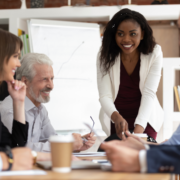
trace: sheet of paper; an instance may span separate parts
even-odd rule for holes
[[[103,164],[108,163],[109,163],[109,161],[105,159],[104,160],[102,159],[100,160],[92,160],[92,162],[97,163]]]
[[[105,152],[81,152],[79,153],[73,153],[75,156],[75,154],[88,155],[92,155],[101,154],[105,154]]]
[[[28,170],[24,171],[6,171],[0,172],[0,176],[15,176],[24,175],[22,176],[29,175],[46,175],[47,173],[45,171],[41,170]]]
[[[104,152],[88,152],[84,153],[74,153],[72,154],[78,157],[94,157],[98,156],[103,157],[101,156],[106,156],[106,153]]]

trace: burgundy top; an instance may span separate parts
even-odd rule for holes
[[[140,78],[139,74],[140,70],[140,59],[131,75],[128,74],[121,60],[120,81],[120,85],[118,94],[114,103],[116,108],[122,116],[128,123],[128,128],[133,131],[134,129],[134,123],[136,118],[138,114],[139,109],[141,100],[141,93],[139,87]],[[157,134],[155,130],[148,124],[144,132],[155,139],[156,139]],[[111,122],[111,134],[115,134],[116,132],[114,123]]]

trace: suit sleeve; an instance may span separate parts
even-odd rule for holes
[[[165,145],[161,145],[159,146],[150,146],[150,148],[147,152],[147,163],[148,173],[158,173],[156,172],[165,173],[171,173],[180,174],[180,145],[171,145],[173,146]]]
[[[161,144],[166,145],[176,145],[180,144],[180,124],[177,129],[173,134],[170,139],[163,143]]]

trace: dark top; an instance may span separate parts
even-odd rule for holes
[[[8,95],[9,97],[9,94],[7,84],[4,80],[0,85],[0,101],[3,101]]]
[[[8,130],[3,124],[1,120],[1,117],[0,119],[0,147],[7,145],[9,145],[11,147],[21,147],[25,146],[27,142],[28,130],[28,122],[25,123],[27,124],[23,124],[15,120],[13,120],[13,124],[12,133],[11,135]]]
[[[26,124],[23,124],[15,120],[13,120],[12,134],[10,134],[8,130],[3,124],[0,116],[0,152],[2,149],[1,147],[8,145],[11,147],[21,147],[25,146],[27,142],[28,130],[29,125],[27,121]],[[8,96],[9,94],[7,86],[7,84],[4,80],[4,82],[0,84],[0,99],[1,101],[5,99],[4,98]],[[15,80],[16,79],[16,75],[14,75]]]
[[[8,88],[7,85],[6,81],[3,81],[0,85],[0,101],[2,101],[8,96],[9,96]],[[16,79],[16,74],[15,72],[14,79]]]
[[[120,85],[118,94],[114,103],[116,108],[122,116],[128,123],[128,126],[129,130],[133,131],[134,129],[134,124],[136,117],[137,117],[141,101],[141,93],[139,88],[140,78],[139,74],[140,70],[140,59],[131,75],[128,74],[121,60],[120,79]],[[155,139],[157,134],[152,127],[148,124],[144,132]],[[116,133],[115,128],[115,126],[112,122],[111,125],[111,134],[115,134]]]

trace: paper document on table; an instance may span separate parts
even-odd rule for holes
[[[73,153],[73,155],[75,155],[77,157],[97,157],[98,156],[99,157],[106,156],[106,153],[104,152],[86,152],[84,153]]]
[[[0,172],[0,176],[15,176],[24,175],[22,176],[27,175],[46,175],[47,173],[45,171],[41,170],[28,170],[24,171],[8,171]]]
[[[106,159],[100,159],[98,160],[92,160],[92,162],[96,163],[105,164],[103,163],[108,163],[110,162]]]

